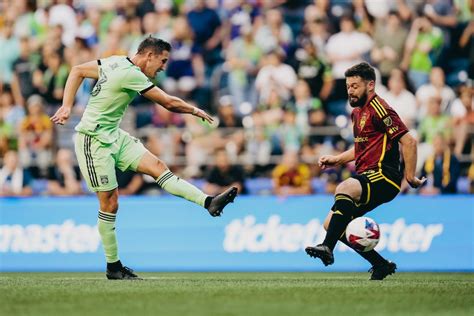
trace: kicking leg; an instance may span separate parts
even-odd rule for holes
[[[342,236],[348,224],[356,215],[356,207],[355,202],[359,200],[362,193],[362,188],[360,182],[353,178],[349,178],[338,185],[336,189],[335,202],[332,208],[332,213],[327,226],[327,233],[323,243],[314,247],[307,247],[306,251],[310,256],[320,258],[326,266],[334,263],[333,251],[337,242]]]
[[[108,279],[138,279],[131,269],[122,266],[118,256],[118,248],[115,229],[115,221],[118,208],[118,188],[111,191],[97,192],[97,196],[99,200],[100,208],[98,216],[98,228],[106,258],[107,266],[107,270],[106,275]]]
[[[149,152],[147,150],[140,160],[137,170],[138,172],[147,174],[155,178],[157,184],[170,194],[184,198],[201,206],[206,208],[212,216],[220,216],[225,206],[229,203],[233,201],[237,193],[237,188],[233,187],[214,197],[210,197],[193,185],[173,174],[168,168],[165,163]]]

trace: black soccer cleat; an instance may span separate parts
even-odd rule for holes
[[[233,202],[237,194],[238,190],[236,187],[231,187],[217,196],[213,197],[208,208],[207,209],[209,212],[212,217],[221,216],[222,213],[225,206],[229,203]]]
[[[368,272],[372,272],[370,279],[371,280],[382,280],[389,275],[394,274],[396,269],[397,269],[397,265],[394,262],[388,261],[387,262],[381,265],[373,266]]]
[[[334,263],[334,258],[333,253],[330,248],[325,245],[321,244],[318,245],[314,247],[306,247],[305,252],[310,256],[314,258],[320,258],[323,263],[326,266],[330,265]]]
[[[107,279],[112,280],[143,280],[137,276],[132,269],[129,268],[125,266],[123,266],[118,270],[114,271],[107,269],[106,273]]]

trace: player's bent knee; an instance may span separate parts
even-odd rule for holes
[[[349,178],[344,181],[337,186],[335,192],[336,196],[338,194],[344,194],[350,196],[354,199],[358,200],[361,194],[362,190],[361,186],[359,181],[353,178]]]

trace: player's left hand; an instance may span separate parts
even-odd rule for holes
[[[424,177],[420,179],[419,179],[416,177],[415,177],[411,180],[409,180],[407,179],[408,184],[413,188],[417,188],[424,184],[428,178]]]
[[[63,106],[60,107],[56,112],[50,119],[53,123],[61,125],[65,125],[64,124],[68,119],[70,115],[71,111],[70,107],[67,107],[63,105]]]
[[[200,117],[203,121],[207,121],[208,123],[212,123],[214,120],[208,113],[203,110],[196,107],[195,106],[194,112],[192,114],[195,116]]]

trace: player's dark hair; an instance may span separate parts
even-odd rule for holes
[[[346,70],[345,75],[346,79],[348,77],[353,77],[358,76],[362,78],[363,80],[368,81],[375,81],[376,77],[374,68],[367,63],[366,62],[362,62],[362,63],[357,64]]]
[[[154,54],[158,55],[162,53],[164,51],[171,51],[171,44],[161,39],[158,39],[151,36],[149,36],[141,42],[138,48],[137,53],[138,54],[142,54],[149,50],[151,50]]]

